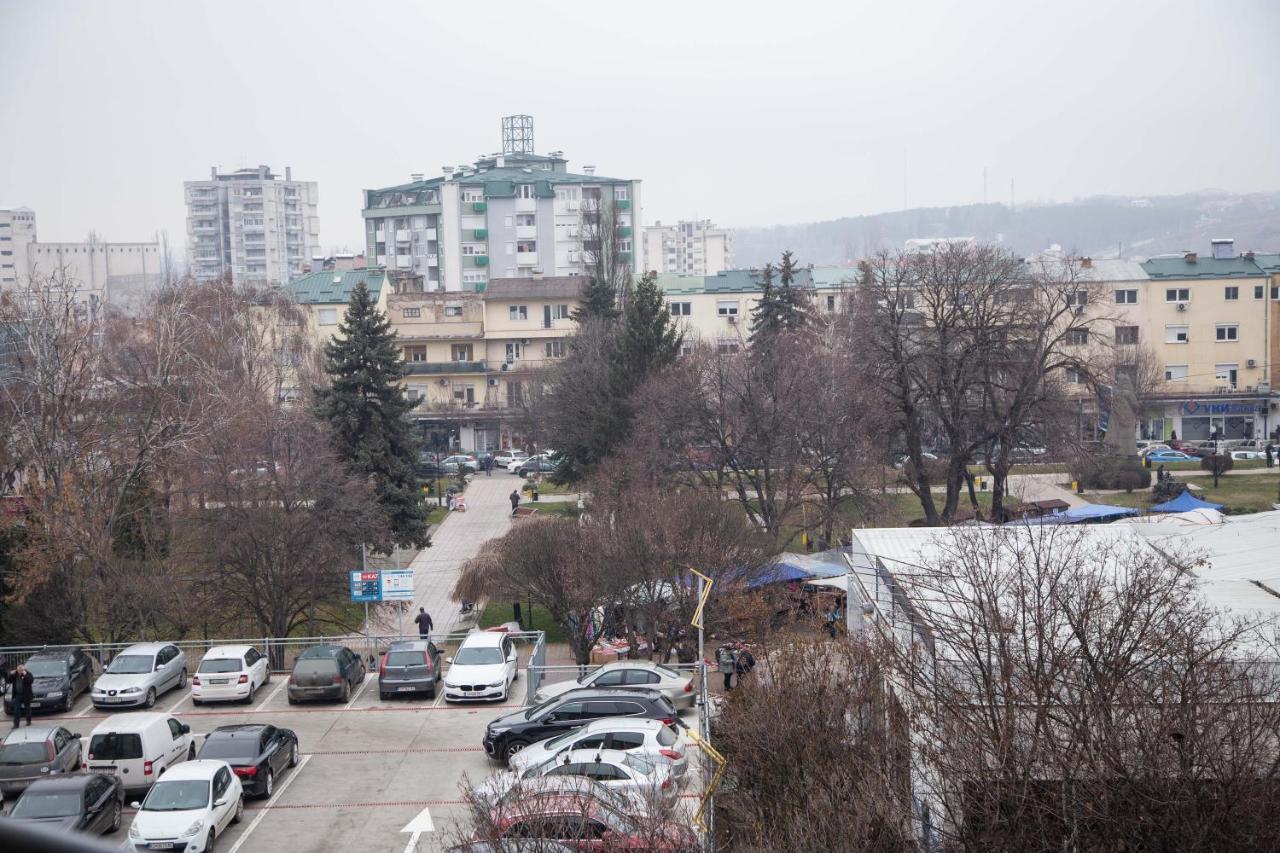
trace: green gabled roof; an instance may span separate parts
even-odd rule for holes
[[[664,273],[658,275],[656,281],[663,292],[670,295],[678,295],[704,293],[757,293],[761,291],[760,270],[728,270],[713,276],[702,276]],[[817,290],[836,289],[850,286],[856,283],[858,272],[856,268],[844,267],[814,267],[798,269],[794,286]],[[775,275],[775,285],[779,283]]]
[[[1143,262],[1142,267],[1152,280],[1182,280],[1262,277],[1266,273],[1255,262],[1247,260],[1242,256],[1230,258],[1216,258],[1199,255],[1194,263],[1188,262],[1182,255],[1172,257],[1159,257]]]
[[[301,304],[346,304],[359,283],[363,281],[373,297],[377,298],[385,281],[385,272],[381,267],[361,270],[313,272],[295,279],[288,286],[295,301]]]
[[[1269,273],[1274,274],[1280,273],[1280,253],[1257,253],[1255,256],[1255,262],[1260,268]]]
[[[534,196],[540,198],[554,198],[553,186],[566,184],[579,185],[628,183],[628,180],[596,175],[589,175],[513,167],[489,169],[452,180],[461,186],[482,186],[487,198],[506,198],[514,196],[516,184],[534,184]],[[388,194],[409,194],[440,187],[447,179],[442,176],[410,183],[368,190],[370,204],[376,206],[379,198]]]

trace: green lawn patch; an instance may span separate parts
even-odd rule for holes
[[[561,501],[537,502],[525,501],[520,505],[526,507],[533,507],[537,509],[539,515],[576,518],[581,514],[577,507],[576,501]]]
[[[548,610],[541,605],[533,605],[531,625],[529,617],[528,604],[525,600],[521,605],[525,627],[530,630],[543,630],[546,634],[546,642],[551,643],[566,642],[563,628],[553,620]],[[481,628],[495,627],[514,620],[514,615],[512,602],[502,601],[490,601],[484,607],[476,624]]]
[[[1228,475],[1222,477],[1218,488],[1214,488],[1211,475],[1181,478],[1185,482],[1199,488],[1191,490],[1195,496],[1207,501],[1224,504],[1226,514],[1244,514],[1272,510],[1272,503],[1280,503],[1280,474],[1272,475],[1255,475],[1235,477]],[[1153,504],[1150,491],[1098,495],[1090,494],[1086,496],[1091,502],[1133,507],[1145,510]]]

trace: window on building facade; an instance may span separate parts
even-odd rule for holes
[[[509,308],[509,319],[512,321],[522,321],[528,319],[528,307],[524,305],[511,305]]]
[[[836,305],[836,295],[826,295],[826,307],[827,311],[831,312],[835,311]]]
[[[482,188],[464,188],[461,193],[461,201],[471,203],[483,201],[484,197]]]
[[[565,356],[566,350],[566,345],[565,341],[559,340],[547,341],[543,344],[546,358],[561,358]]]
[[[1256,285],[1258,286],[1254,286],[1253,295],[1254,293],[1254,299],[1260,300],[1264,298],[1265,291],[1265,287],[1261,285]]]
[[[1189,327],[1185,325],[1170,325],[1166,327],[1166,334],[1165,343],[1187,343],[1189,340]]]
[[[571,315],[569,304],[557,304],[552,306],[551,307],[551,318],[554,320],[569,319]]]
[[[717,314],[720,316],[737,316],[739,311],[739,303],[735,300],[717,300]]]
[[[532,184],[522,184],[517,187],[517,197],[521,199],[534,199],[534,188]]]
[[[1185,302],[1189,301],[1189,288],[1170,288],[1166,290],[1166,302]]]
[[[1116,345],[1137,345],[1139,336],[1139,327],[1135,326],[1116,326],[1115,331]]]
[[[505,344],[505,358],[506,362],[511,363],[522,358],[522,345],[515,342]]]
[[[478,271],[469,271],[463,273],[463,282],[471,284],[478,284],[486,282],[487,278],[486,272]]]
[[[451,360],[455,362],[468,362],[473,360],[473,348],[471,344],[453,344],[451,347]]]
[[[1238,325],[1232,324],[1220,324],[1216,326],[1215,335],[1216,340],[1220,342],[1231,342],[1239,340],[1239,330]]]
[[[338,321],[337,316],[337,309],[331,308],[319,309],[317,314],[319,326],[327,326],[336,325]]]
[[[536,241],[532,240],[522,240],[517,242],[516,246],[516,250],[518,254],[531,253],[536,253],[537,249]]]
[[[1239,299],[1239,286],[1224,286],[1224,299],[1228,301],[1234,301]]]
[[[421,318],[421,307],[407,307],[402,309],[402,316],[405,318]]]
[[[691,302],[669,302],[671,316],[691,316]]]
[[[463,308],[459,305],[451,305],[445,307],[444,313],[446,317],[459,317],[463,316]]]
[[[1185,381],[1188,377],[1188,365],[1184,364],[1165,365],[1165,377],[1166,381]]]
[[[1068,345],[1077,346],[1088,345],[1088,329],[1069,329],[1066,335],[1066,341]]]
[[[719,353],[726,354],[739,352],[739,343],[735,341],[719,341],[717,344],[717,349]]]
[[[518,406],[523,405],[523,390],[522,383],[518,381],[507,381],[507,401],[509,406]]]
[[[1067,303],[1069,306],[1080,307],[1087,305],[1088,301],[1088,292],[1085,290],[1076,290],[1067,294]]]
[[[1071,384],[1082,384],[1083,380],[1083,376],[1080,370],[1075,367],[1068,367],[1064,369],[1066,381]]]
[[[1215,365],[1215,380],[1220,383],[1233,387],[1237,384],[1239,363],[1219,363]]]
[[[629,187],[622,185],[618,185],[613,188],[614,196],[615,200],[628,200]]]
[[[426,346],[406,346],[404,349],[406,361],[419,363],[427,360]]]
[[[515,225],[523,227],[527,227],[536,225],[536,216],[533,214],[526,213],[516,215],[515,220]]]

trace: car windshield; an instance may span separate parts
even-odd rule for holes
[[[317,646],[305,649],[299,657],[299,660],[331,660],[336,658],[339,648],[334,646]]]
[[[235,759],[242,759],[246,760],[256,758],[258,751],[258,739],[256,734],[252,737],[241,737],[211,736],[207,738],[199,753],[199,759],[215,759],[226,760],[233,764]]]
[[[81,814],[81,794],[77,791],[47,793],[31,792],[25,793],[18,801],[10,815],[11,818],[37,819],[74,816]]]
[[[106,671],[111,674],[137,674],[148,673],[152,671],[154,658],[146,655],[121,655],[114,659]]]
[[[210,659],[206,658],[201,663],[197,672],[206,673],[220,673],[237,672],[241,670],[241,659],[237,658],[222,658]]]
[[[207,808],[209,804],[211,786],[210,782],[201,780],[179,781],[161,781],[154,784],[142,805],[142,810],[155,812],[170,811],[181,811]]]
[[[560,701],[560,697],[556,696],[545,700],[526,711],[524,715],[526,719],[533,719],[543,711]]]
[[[425,665],[426,659],[424,651],[407,650],[389,651],[386,662],[388,666],[404,667]]]
[[[44,659],[42,660],[29,660],[26,664],[28,671],[35,677],[56,677],[68,675],[68,666],[65,660]]]
[[[548,749],[552,749],[583,733],[580,729],[572,729],[564,733],[544,742],[543,747]]]
[[[0,747],[0,764],[25,764],[42,763],[48,760],[48,752],[45,741],[34,741],[36,742],[7,743]]]
[[[482,648],[472,647],[459,649],[455,655],[453,663],[457,665],[487,665],[500,664],[504,662],[502,650],[496,647],[486,647]]]
[[[107,733],[94,735],[91,740],[89,750],[89,760],[117,760],[142,758],[141,738],[138,734]]]

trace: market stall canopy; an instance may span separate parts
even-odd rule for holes
[[[1008,523],[1014,525],[1027,525],[1031,526],[1044,525],[1073,524],[1105,523],[1138,515],[1138,510],[1133,508],[1100,504],[1084,504],[1053,515],[1018,519]]]
[[[1188,512],[1194,510],[1212,510],[1219,511],[1223,509],[1224,505],[1201,500],[1193,495],[1188,491],[1184,491],[1177,497],[1171,500],[1151,507],[1151,512],[1164,513],[1175,513]]]
[[[832,549],[818,554],[786,553],[781,554],[754,579],[748,585],[753,588],[770,584],[809,580],[813,578],[831,577],[847,574],[848,566],[843,560],[842,549]]]

